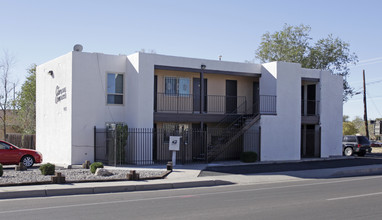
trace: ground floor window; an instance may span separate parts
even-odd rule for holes
[[[123,78],[123,74],[112,73],[108,73],[107,76],[107,104],[123,104],[123,82],[124,84]]]

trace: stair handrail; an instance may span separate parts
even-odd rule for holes
[[[226,115],[226,116],[217,123],[218,124],[213,127],[215,128],[219,127],[223,124],[227,124],[226,123],[232,122],[232,120],[229,120],[228,119],[233,117],[234,118],[233,120],[237,120],[237,116],[238,117],[243,114],[237,114],[239,108],[240,110],[244,105],[245,107],[247,103],[246,99],[242,104],[239,105],[236,109],[231,112],[227,114]],[[247,109],[245,109],[245,114],[247,111]]]

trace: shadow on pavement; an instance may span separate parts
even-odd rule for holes
[[[343,159],[319,161],[311,161],[295,162],[285,163],[263,164],[257,164],[233,166],[214,166],[206,168],[200,172],[199,177],[206,176],[216,176],[238,174],[250,175],[250,174],[273,175],[287,175],[302,178],[327,178],[343,176],[349,176],[372,175],[382,174],[382,168],[373,170],[369,169],[362,172],[350,172],[352,167],[356,167],[374,165],[382,165],[382,158],[370,156],[366,157],[358,157],[350,159]],[[344,171],[336,173],[338,175],[330,176],[334,171],[329,172],[325,169],[334,169],[337,168],[348,168],[345,173]],[[308,170],[316,170],[313,172],[305,172]]]

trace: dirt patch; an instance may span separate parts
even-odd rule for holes
[[[382,147],[372,147],[372,153],[382,153]]]

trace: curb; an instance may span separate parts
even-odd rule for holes
[[[111,182],[128,181],[132,181],[126,178],[122,178],[124,179],[98,179],[78,180],[70,180],[66,181],[63,183],[62,184],[85,183],[107,182]],[[15,186],[24,186],[39,185],[56,184],[60,184],[62,183],[56,183],[52,181],[40,181],[38,182],[26,182],[18,183],[0,184],[0,187]],[[163,179],[169,175],[172,171],[173,170],[167,170],[161,175],[148,177],[140,178],[139,177],[138,181],[152,180]]]
[[[36,190],[14,191],[8,191],[0,192],[0,199],[26,198],[33,197],[42,197],[57,196],[72,195],[89,194],[108,193],[127,192],[136,191],[155,190],[174,189],[183,188],[200,187],[204,187],[224,185],[230,185],[235,183],[227,181],[219,180],[202,180],[204,181],[185,182],[167,183],[151,184],[137,185],[115,186],[86,187],[82,187],[61,189],[46,189]]]
[[[375,175],[382,174],[382,167],[369,167],[367,168],[361,168],[349,170],[343,170],[335,172],[330,176],[332,177],[345,177],[360,176],[371,175]]]

